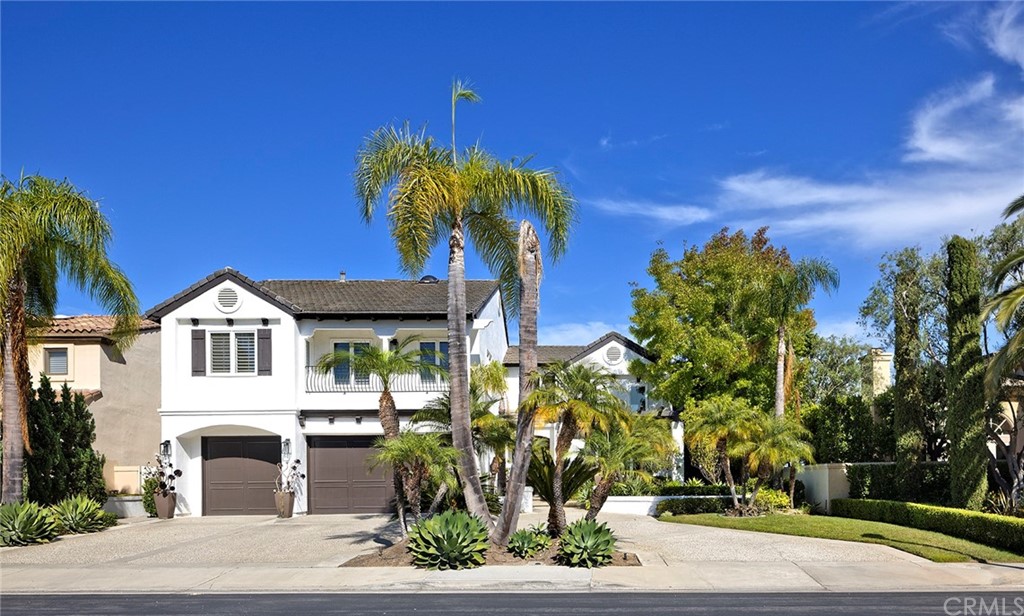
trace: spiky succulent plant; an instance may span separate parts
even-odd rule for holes
[[[551,546],[551,540],[545,531],[538,531],[531,529],[522,529],[514,533],[509,537],[508,546],[508,550],[514,555],[519,558],[529,558],[541,551]]]
[[[559,554],[560,561],[567,566],[593,568],[607,565],[612,559],[615,548],[615,537],[606,524],[583,519],[570,524],[560,537]]]
[[[35,543],[46,543],[58,535],[58,528],[50,511],[34,503],[26,502],[7,504],[0,506],[0,545],[7,546],[25,545]]]
[[[416,566],[428,569],[437,569],[441,570],[473,568],[484,563],[486,550],[489,546],[487,528],[481,520],[463,511],[451,510],[421,521],[409,531],[409,550],[412,554]]]

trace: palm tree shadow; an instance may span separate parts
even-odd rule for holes
[[[1024,565],[1017,565],[1001,563],[994,563],[970,554],[960,551],[925,543],[896,540],[877,533],[864,533],[860,536],[867,538],[881,540],[893,545],[911,545],[929,548],[963,556],[971,561],[986,564],[1020,570],[1024,570]]]
[[[378,545],[381,549],[393,546],[402,538],[397,519],[393,518],[391,520],[375,529],[375,531],[359,531],[347,533],[340,533],[327,536],[323,539],[330,540],[349,539],[362,540],[364,541],[368,539],[372,542]]]

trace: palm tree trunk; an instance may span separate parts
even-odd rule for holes
[[[489,512],[479,474],[479,470],[472,435],[469,391],[468,356],[466,344],[467,317],[464,256],[465,240],[462,219],[457,219],[453,225],[449,243],[448,286],[448,316],[449,369],[451,428],[453,446],[459,452],[458,470],[468,511],[482,520],[489,529],[493,529],[494,524]]]
[[[405,469],[404,476],[404,480],[406,496],[409,502],[410,511],[414,524],[419,521],[421,512],[421,486],[423,478],[423,473],[419,472],[412,472],[408,469]]]
[[[586,515],[586,520],[595,520],[604,503],[605,503],[614,485],[615,476],[602,477],[598,482],[591,496],[590,502],[590,506]]]
[[[797,471],[796,468],[796,463],[790,463],[788,492],[790,501],[790,507],[795,509],[795,488]]]
[[[722,470],[729,488],[733,504],[733,508],[739,508],[739,503],[734,480],[732,475],[730,463],[727,452],[727,443],[724,439],[719,442],[717,446],[719,453]]]
[[[785,356],[786,352],[785,331],[785,324],[780,324],[778,328],[778,338],[779,336],[777,355],[776,378],[775,401],[775,413],[776,417],[783,417],[785,410]]]
[[[3,367],[3,459],[2,466],[3,474],[0,501],[5,504],[23,501],[23,482],[24,456],[28,447],[26,407],[29,395],[30,378],[27,359],[27,342],[25,338],[25,314],[24,309],[25,279],[15,276],[8,284],[8,304],[3,315],[2,363]]]
[[[440,487],[435,495],[428,511],[428,515],[434,515],[439,508],[444,498],[447,494],[449,488],[447,483],[442,483]]]
[[[541,261],[540,242],[532,225],[527,221],[522,221],[520,228],[519,244],[520,304],[519,327],[519,402],[515,447],[513,451],[511,472],[506,485],[505,500],[499,524],[491,538],[496,545],[502,546],[506,544],[509,535],[516,530],[532,452],[536,409],[526,407],[521,404],[533,391],[533,377],[538,368],[537,347],[537,323]]]
[[[400,425],[395,402],[392,394],[389,389],[384,389],[379,399],[378,415],[385,438],[389,440],[397,438],[400,433]]]
[[[575,419],[571,414],[565,413],[562,418],[562,423],[557,437],[554,461],[553,484],[553,501],[550,505],[549,516],[549,530],[552,536],[560,536],[566,527],[565,504],[566,497],[563,493],[563,480],[565,465],[565,460],[577,431]]]

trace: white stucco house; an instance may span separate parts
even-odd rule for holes
[[[229,267],[215,272],[150,310],[145,317],[161,324],[161,437],[169,446],[171,462],[184,473],[177,485],[179,511],[193,515],[274,514],[273,490],[277,463],[288,456],[302,460],[308,478],[296,498],[296,513],[351,513],[387,511],[393,487],[385,469],[369,470],[367,462],[375,438],[383,433],[376,415],[381,385],[378,380],[343,367],[326,376],[311,368],[320,357],[334,350],[358,352],[360,345],[396,346],[409,335],[419,335],[421,348],[434,351],[442,363],[447,353],[447,283],[429,276],[419,280],[252,280]],[[503,359],[509,347],[504,307],[496,280],[471,280],[467,282],[467,330],[471,364]],[[391,386],[402,421],[448,387],[445,381],[428,373],[404,376]]]

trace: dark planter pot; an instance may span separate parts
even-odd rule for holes
[[[176,504],[176,493],[171,492],[165,496],[160,493],[154,494],[154,499],[158,518],[163,519],[170,519],[174,517]]]
[[[293,514],[295,496],[294,492],[275,492],[275,500],[279,518],[291,518]]]

